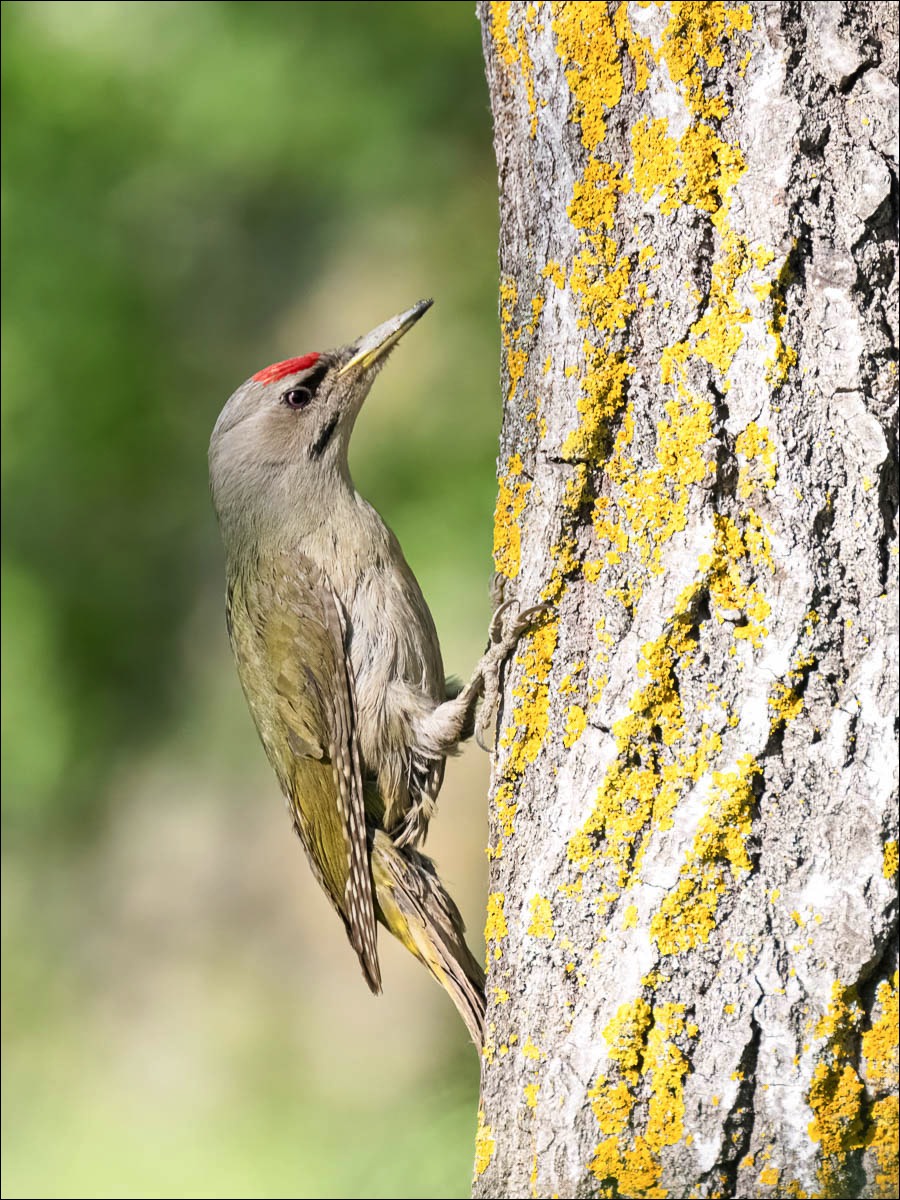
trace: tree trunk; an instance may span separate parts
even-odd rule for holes
[[[896,374],[896,9],[894,3],[484,3],[480,5],[501,189],[500,281],[504,406],[494,558],[519,606],[552,603],[508,671],[492,782],[491,877],[487,924],[489,1009],[473,1194],[480,1197],[897,1196],[896,752],[897,466],[894,426]]]

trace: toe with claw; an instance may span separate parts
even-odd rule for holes
[[[490,640],[489,645],[478,667],[482,682],[482,702],[475,730],[476,741],[482,749],[490,751],[488,739],[500,696],[500,680],[503,667],[524,633],[528,631],[552,607],[548,604],[540,604],[521,611],[511,620],[506,619],[515,607],[515,601],[502,599],[502,586],[492,588],[493,596],[498,602],[493,614],[489,630]]]

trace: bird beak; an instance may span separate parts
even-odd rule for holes
[[[352,357],[338,372],[339,377],[356,367],[368,368],[389,351],[398,340],[420,319],[433,303],[430,298],[419,302],[408,310],[386,321],[361,338],[355,345]]]

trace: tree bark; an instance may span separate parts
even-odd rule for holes
[[[474,1181],[475,1197],[896,1196],[897,1190],[896,512],[896,136],[897,12],[894,3],[480,3],[499,172],[503,419],[494,559],[518,605],[552,604],[508,670],[493,773],[487,942],[489,1007]]]

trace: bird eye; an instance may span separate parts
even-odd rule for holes
[[[312,391],[308,388],[304,386],[297,386],[284,392],[281,397],[282,402],[294,409],[302,409],[306,407],[312,399]]]

